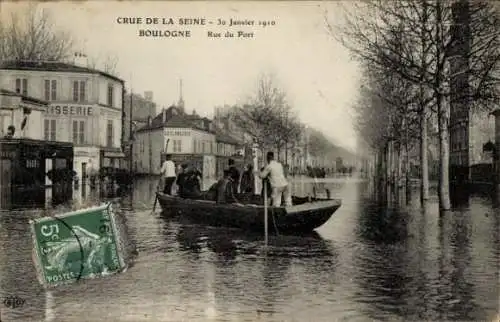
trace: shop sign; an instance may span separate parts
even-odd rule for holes
[[[49,105],[46,110],[46,114],[58,116],[74,115],[75,116],[92,116],[93,114],[93,107],[91,106],[79,105]]]

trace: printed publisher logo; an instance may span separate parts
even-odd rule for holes
[[[18,296],[8,296],[4,298],[3,301],[4,306],[9,308],[14,309],[22,307],[25,303],[25,300],[22,298]]]

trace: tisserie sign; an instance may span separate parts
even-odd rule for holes
[[[59,116],[60,115],[67,116],[71,115],[76,116],[92,116],[93,114],[93,108],[92,106],[80,105],[49,105],[46,110],[46,114]]]

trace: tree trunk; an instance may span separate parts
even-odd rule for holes
[[[428,119],[427,118],[426,108],[422,107],[423,110],[420,117],[420,164],[421,174],[420,172],[421,180],[421,203],[424,205],[429,198],[429,180],[428,157],[428,153],[427,144],[428,140],[427,123]]]
[[[440,210],[450,210],[451,208],[449,185],[449,123],[449,101],[443,92],[446,84],[445,79],[447,68],[447,64],[446,51],[444,47],[444,33],[445,23],[442,16],[443,4],[442,0],[436,1],[436,18],[435,39],[436,51],[435,55],[436,59],[436,66],[434,86],[434,92],[436,99],[438,117],[440,165],[439,186],[439,202]]]
[[[437,102],[438,100],[439,134],[440,167],[439,188],[439,202],[441,210],[451,210],[449,178],[449,134],[448,130],[449,120],[449,106],[444,95],[438,93]]]
[[[397,173],[397,182],[398,188],[399,188],[403,187],[402,183],[403,173],[403,146],[402,144],[398,144],[398,149],[397,160],[398,164]]]
[[[410,170],[411,170],[409,153],[408,140],[406,140],[405,145],[405,185],[406,199],[407,205],[410,201],[411,197],[411,191],[410,174]]]
[[[385,184],[388,185],[390,184],[390,177],[392,164],[391,163],[391,143],[390,141],[386,144],[385,153]]]

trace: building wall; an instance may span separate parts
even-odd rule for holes
[[[118,149],[121,145],[121,133],[122,125],[121,121],[122,83],[101,75],[73,73],[68,72],[31,71],[17,70],[2,70],[1,87],[16,92],[16,79],[27,79],[27,88],[26,95],[43,100],[49,100],[49,106],[44,114],[44,120],[55,120],[55,127],[56,141],[72,142],[76,145],[82,145],[107,146],[106,134],[108,120],[113,122],[113,138],[111,147]],[[85,82],[85,94],[82,101],[73,102],[73,81]],[[73,142],[73,121],[84,121],[84,140],[82,144],[78,138],[77,142]],[[46,96],[45,85],[45,80],[56,81],[55,97],[52,96],[52,85],[50,86],[49,97]],[[33,124],[30,130],[37,131],[44,137],[46,121],[40,123]],[[108,84],[114,86],[112,106],[108,106],[107,88]],[[49,124],[49,133],[53,129]]]
[[[136,173],[147,174],[159,173],[160,161],[160,154],[163,150],[164,135],[162,129],[158,129],[150,131],[136,133],[133,149],[133,168]]]
[[[1,70],[0,87],[16,92],[17,88],[16,79],[27,79],[26,91],[21,87],[21,94],[50,102],[41,116],[41,120],[37,122],[33,113],[29,117],[30,121],[27,126],[30,136],[36,136],[40,139],[51,141],[73,142],[75,155],[73,167],[79,177],[99,170],[101,164],[99,149],[104,148],[112,148],[117,149],[121,148],[122,114],[122,95],[123,87],[122,83],[100,74],[42,71],[16,70]],[[108,143],[108,121],[112,122],[112,141]],[[108,101],[108,85],[113,86],[112,102]],[[74,84],[78,80],[78,89],[76,102],[74,96]],[[14,121],[20,125],[19,119]],[[83,86],[83,94],[80,93]],[[80,134],[83,128],[83,136]],[[49,81],[48,88],[46,81]]]
[[[133,94],[132,99],[132,115],[133,121],[137,121],[137,128],[140,128],[146,124],[148,117],[154,118],[156,115],[156,104],[150,100],[147,99],[137,94]],[[124,116],[124,140],[127,141],[130,136],[130,116],[131,104],[130,106],[131,98],[130,100],[131,94],[126,94],[124,102],[124,109],[125,113]]]
[[[164,128],[163,133],[164,137],[162,142],[163,146],[159,149],[162,151],[164,150],[168,139],[170,139],[167,148],[166,153],[171,154],[189,154],[193,153],[193,139],[195,136],[197,137],[196,131],[189,128]]]
[[[491,140],[493,142],[495,139],[495,119],[489,115],[489,113],[483,111],[471,112],[469,140],[469,164],[472,165],[483,163],[492,163],[492,157],[491,153],[483,153],[483,145]]]
[[[39,140],[43,140],[43,135],[40,130],[41,126],[43,123],[42,117],[43,112],[41,106],[32,106],[31,104],[21,103],[21,97],[5,96],[2,95],[0,102],[0,135],[3,136],[7,134],[7,130],[10,125],[14,125],[16,130],[14,136],[16,138],[25,138]],[[23,130],[21,130],[21,125],[25,116],[23,110],[24,107],[31,108],[31,113],[27,117],[27,122]]]

